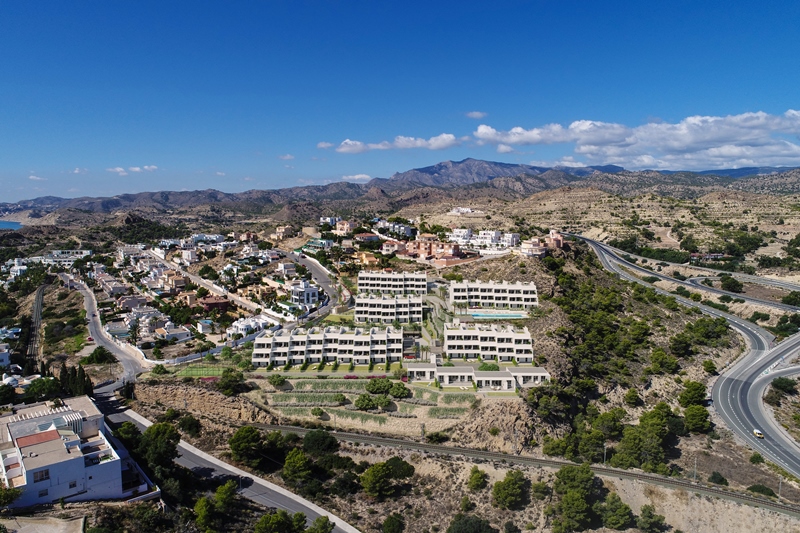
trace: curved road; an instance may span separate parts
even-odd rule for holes
[[[699,308],[710,315],[726,318],[731,326],[742,334],[750,347],[750,351],[721,375],[712,387],[712,396],[715,408],[728,427],[751,447],[795,476],[800,477],[800,446],[784,431],[777,426],[763,405],[762,395],[770,380],[781,374],[794,374],[800,372],[800,367],[786,369],[776,373],[769,372],[783,361],[788,360],[800,350],[800,334],[791,337],[772,349],[773,336],[762,328],[742,319],[683,298],[676,297],[681,303]],[[579,237],[590,244],[606,268],[632,281],[646,283],[627,272],[622,267],[673,281],[670,277],[631,264],[618,257],[609,247],[590,239]],[[764,439],[755,438],[752,429],[760,429],[766,435]],[[738,295],[722,292],[734,296]]]

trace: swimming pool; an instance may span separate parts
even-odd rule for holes
[[[529,317],[526,313],[470,313],[473,319],[480,320],[490,320],[494,319],[498,320],[505,319],[524,319]]]

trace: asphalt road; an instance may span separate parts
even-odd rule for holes
[[[800,312],[800,308],[774,301],[755,298],[736,293],[733,293],[705,285],[701,282],[705,279],[714,279],[714,277],[704,278],[694,277],[686,280],[686,282],[700,289],[719,295],[727,295],[736,298],[740,298],[746,301],[763,305],[789,312]],[[774,285],[770,283],[769,285]]]
[[[84,299],[84,304],[87,314],[89,336],[93,338],[97,346],[102,346],[110,351],[118,360],[123,368],[123,374],[115,384],[95,390],[113,390],[121,386],[122,381],[135,381],[135,376],[145,370],[144,362],[120,347],[112,340],[101,324],[99,314],[97,311],[96,300],[90,292],[90,289],[83,283],[73,281],[73,283],[83,295]]]

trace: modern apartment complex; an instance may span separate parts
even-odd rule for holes
[[[423,272],[419,273],[391,272],[375,271],[360,271],[358,277],[358,293],[406,294],[425,295],[427,292],[427,274]]]
[[[480,359],[501,362],[532,363],[533,359],[532,339],[528,327],[518,328],[508,325],[468,323],[445,323],[444,328],[444,354],[450,358],[472,360]]]
[[[355,297],[355,310],[354,321],[361,323],[366,322],[388,324],[395,322],[404,323],[417,323],[422,322],[423,314],[423,304],[421,296],[407,295],[400,295],[392,296],[383,294],[379,295],[373,294],[361,294]]]
[[[141,476],[131,459],[122,460],[105,435],[104,417],[87,396],[64,399],[61,407],[51,407],[44,403],[16,407],[13,412],[0,417],[0,455],[2,459],[2,480],[7,486],[22,489],[22,495],[13,505],[20,507],[56,502],[62,499],[69,501],[116,499],[133,496],[134,492],[146,492],[149,486]]]
[[[382,363],[401,360],[403,345],[403,328],[350,328],[330,326],[325,328],[314,327],[309,329],[297,328],[291,331],[281,330],[255,339],[252,360],[253,366],[260,367],[278,365],[328,362],[337,361],[341,364],[348,364],[352,362],[356,364]]]
[[[538,306],[538,295],[536,285],[531,282],[462,281],[451,283],[449,290],[449,304],[452,308],[456,305],[465,305],[470,308],[527,309]]]

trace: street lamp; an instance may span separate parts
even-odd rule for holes
[[[606,459],[607,445],[604,441],[604,446],[603,461],[603,465],[607,464],[606,463]]]

